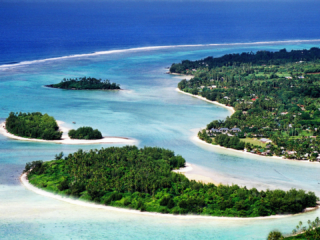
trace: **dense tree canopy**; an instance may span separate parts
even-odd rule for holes
[[[196,69],[200,67],[206,67],[210,70],[211,68],[227,66],[238,66],[242,64],[265,65],[277,65],[284,64],[292,62],[307,61],[312,61],[320,58],[320,49],[315,47],[314,47],[309,50],[293,50],[289,52],[285,49],[283,49],[277,52],[265,51],[257,51],[256,53],[250,52],[244,52],[240,54],[227,54],[223,56],[215,58],[211,56],[204,59],[195,61],[185,60],[180,64],[172,64],[170,71],[177,73],[185,73],[192,69]],[[313,67],[311,71],[307,71],[308,73],[313,72],[320,72],[318,68]]]
[[[37,161],[27,164],[25,171],[32,169],[28,175],[29,182],[36,186],[52,192],[75,196],[85,200],[89,200],[108,205],[138,209],[144,211],[183,214],[189,213],[219,216],[265,216],[280,213],[295,213],[300,212],[306,207],[316,205],[316,196],[312,192],[307,193],[293,189],[287,192],[280,190],[268,191],[260,191],[253,189],[242,188],[236,185],[229,186],[206,184],[188,180],[184,175],[172,172],[171,170],[185,166],[185,160],[180,156],[175,156],[173,151],[154,147],[146,147],[139,149],[133,145],[123,147],[112,147],[99,150],[91,150],[87,152],[80,150],[62,159],[63,154],[56,155],[56,160],[48,162]]]
[[[43,114],[39,112],[29,113],[15,113],[11,112],[6,120],[6,129],[11,133],[22,137],[31,138],[50,140],[58,140],[61,138],[62,132],[58,131],[59,128],[57,124],[55,119],[47,114]]]
[[[73,139],[101,139],[102,137],[102,136],[101,132],[97,129],[94,130],[92,127],[81,127],[76,130],[73,129],[68,132],[69,137]]]
[[[83,78],[75,79],[63,79],[60,83],[56,84],[47,85],[47,87],[59,88],[63,89],[84,90],[89,90],[89,89],[93,90],[97,89],[108,90],[120,89],[120,88],[119,84],[113,83],[112,83],[108,80],[104,80],[88,77],[81,77]]]
[[[295,50],[288,52],[284,49],[277,52],[260,51],[256,53],[228,54],[219,58],[210,57],[200,61],[190,61],[186,60],[181,63],[172,65],[170,71],[187,74],[193,74],[193,78],[189,80],[182,80],[178,85],[180,90],[196,95],[200,95],[210,100],[234,107],[236,111],[232,116],[222,120],[215,120],[207,125],[207,132],[199,133],[200,138],[208,142],[221,144],[233,136],[240,138],[248,138],[239,140],[245,142],[245,149],[258,154],[285,156],[286,158],[307,159],[312,161],[320,159],[320,59],[320,49],[315,48],[308,50]],[[267,149],[251,142],[255,138],[267,138],[272,140],[271,146]],[[228,132],[228,137],[221,137],[222,132],[216,131],[212,132],[211,129],[219,129],[222,128],[239,128],[242,132]],[[238,149],[236,144],[226,144],[227,146]]]

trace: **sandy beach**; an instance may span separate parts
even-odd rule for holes
[[[223,147],[219,145],[214,145],[206,142],[202,140],[196,135],[192,137],[192,140],[208,145],[215,148],[219,148],[240,153],[255,155],[260,157],[264,157],[278,159],[290,161],[304,162],[313,163],[317,163],[318,165],[318,162],[311,162],[308,160],[307,160],[287,159],[283,157],[275,156],[266,156],[258,155],[254,153],[248,152],[242,151],[244,150],[239,150]],[[235,112],[235,109],[233,107],[227,106],[223,104],[219,103],[215,101],[211,101],[201,96],[193,95],[189,93],[184,92],[177,88],[176,87],[176,91],[193,97],[198,98],[204,101],[209,102],[214,104],[219,105],[223,107],[228,109],[232,114],[231,115]],[[202,130],[203,129],[199,129],[198,131]]]
[[[189,80],[195,76],[193,75],[188,75],[176,73],[167,73],[171,75],[178,76],[180,78],[184,79]]]
[[[210,103],[221,106],[227,109],[233,114],[235,111],[235,109],[233,107],[229,106],[227,106],[216,101],[212,101],[205,98],[201,96],[195,95],[181,91],[179,88],[176,88],[176,91],[190,96],[197,98]]]
[[[224,149],[230,151],[232,151],[245,154],[249,154],[261,157],[273,158],[278,159],[284,159],[286,158],[284,158],[277,156],[264,156],[255,154],[250,152],[246,152],[242,150],[238,150],[230,148],[228,148],[218,145],[214,145],[206,142],[202,140],[196,135],[192,137],[191,140],[204,144],[205,144],[212,147],[217,148]],[[287,160],[294,160],[292,159],[286,159]],[[301,162],[303,161],[297,160],[295,160]],[[201,130],[200,128],[199,131]]]
[[[101,144],[122,143],[126,144],[133,145],[137,143],[137,140],[133,139],[126,138],[120,137],[104,137],[101,139],[94,140],[72,139],[68,136],[68,132],[70,129],[63,126],[64,122],[56,120],[59,127],[59,131],[62,131],[63,133],[61,140],[45,140],[41,139],[25,138],[18,136],[12,134],[7,131],[5,127],[5,122],[0,123],[0,134],[1,134],[9,138],[25,141],[40,142],[52,143],[61,144],[75,144],[73,145],[80,144]]]
[[[211,178],[206,176],[203,176],[199,174],[196,174],[192,172],[193,168],[192,169],[192,164],[188,163],[186,163],[186,167],[181,168],[177,170],[173,170],[173,172],[180,173],[186,176],[189,180],[193,180],[207,184],[208,183],[212,183],[217,186],[221,183],[219,183],[215,181]]]
[[[216,148],[224,149],[224,150],[236,152],[244,154],[248,154],[260,157],[276,159],[289,161],[293,161],[303,163],[315,164],[319,164],[319,162],[310,162],[309,160],[305,160],[289,159],[283,157],[277,156],[267,156],[259,155],[254,153],[248,152],[242,150],[238,150],[230,148],[228,148],[218,145],[214,145],[206,142],[202,140],[197,136],[199,135],[194,135],[196,136],[191,137],[191,140],[197,142],[204,144],[205,144],[211,147]],[[201,130],[200,128],[199,131]]]
[[[23,185],[29,190],[40,195],[73,204],[85,207],[115,211],[128,213],[132,213],[144,215],[154,216],[169,217],[185,219],[200,219],[223,220],[227,221],[234,220],[242,220],[240,221],[246,220],[250,221],[255,220],[264,220],[269,219],[286,218],[292,216],[303,214],[303,213],[296,214],[280,215],[276,215],[264,217],[240,218],[242,217],[223,217],[213,216],[191,215],[179,215],[167,214],[151,212],[142,212],[138,210],[121,208],[103,205],[71,198],[70,197],[66,197],[43,190],[36,187],[29,183],[26,172],[20,176],[20,180]],[[313,208],[308,208],[308,211],[312,211],[318,209],[318,206]]]

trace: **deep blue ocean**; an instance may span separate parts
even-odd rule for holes
[[[201,2],[195,1],[163,1],[158,2],[146,1],[137,1],[67,2],[20,2],[0,1],[0,63],[7,63],[91,52],[138,47],[190,44],[225,43],[289,40],[301,40],[320,39],[319,22],[320,1],[226,1]]]
[[[45,112],[63,122],[66,127],[91,126],[100,130],[104,136],[120,136],[136,139],[138,147],[153,146],[168,148],[183,156],[192,166],[192,174],[201,175],[223,184],[237,184],[261,190],[279,188],[285,190],[296,188],[314,192],[320,197],[320,164],[262,157],[216,148],[196,141],[197,131],[212,120],[226,118],[230,113],[227,109],[180,93],[175,90],[181,77],[165,74],[170,64],[186,59],[199,59],[209,56],[219,56],[229,53],[265,50],[320,48],[319,14],[320,1],[217,1],[213,2],[179,1],[151,1],[51,2],[47,3],[0,0],[0,124],[4,121],[10,112]],[[52,160],[54,155],[62,151],[66,154],[74,152],[81,148],[85,150],[110,146],[105,144],[85,145],[68,145],[14,140],[0,134],[0,239],[161,239],[214,239],[232,240],[265,239],[270,231],[276,229],[288,234],[301,221],[313,220],[319,215],[320,210],[281,218],[246,219],[196,218],[187,216],[147,215],[79,206],[38,194],[25,188],[18,179],[26,163],[35,160]],[[82,77],[83,75],[106,79],[120,84],[125,91],[69,91],[45,88],[44,85],[60,82],[64,78]]]

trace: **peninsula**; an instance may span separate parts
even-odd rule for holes
[[[316,206],[317,198],[314,193],[301,190],[292,189],[288,191],[276,190],[259,191],[255,188],[249,189],[235,185],[230,186],[207,184],[190,180],[182,174],[171,171],[185,166],[185,159],[169,150],[155,147],[145,147],[140,149],[135,146],[126,146],[124,147],[112,147],[86,151],[80,150],[63,158],[63,153],[57,155],[55,160],[46,162],[38,161],[27,163],[24,172],[27,173],[27,178],[31,184],[44,190],[65,196],[68,196],[105,205],[150,212],[178,214],[189,214],[213,216],[246,217],[271,216],[277,214],[297,213],[302,212],[304,208]]]
[[[94,78],[90,77],[80,77],[79,79],[75,79],[69,78],[71,79],[66,79],[64,78],[60,83],[56,84],[45,85],[47,86],[45,87],[57,88],[71,90],[119,90],[120,88],[119,84],[113,83],[111,83],[108,79],[104,80]]]
[[[183,80],[179,82],[178,87],[181,91],[213,101],[235,109],[234,114],[223,121],[215,120],[208,124],[206,128],[198,133],[198,137],[208,143],[245,151],[264,156],[279,156],[290,159],[319,161],[320,155],[320,48],[312,48],[308,50],[293,50],[289,52],[285,49],[275,52],[264,51],[236,54],[229,54],[218,58],[208,57],[202,60],[194,61],[185,60],[177,64],[172,64],[169,72],[173,73],[193,75],[194,77],[189,80]]]

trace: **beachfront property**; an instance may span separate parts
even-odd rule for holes
[[[218,129],[213,129],[209,130],[211,133],[219,133],[221,131]]]
[[[229,129],[227,128],[221,128],[220,127],[219,132],[224,133],[229,131]]]
[[[240,128],[236,128],[236,127],[231,129],[227,128],[221,128],[217,129],[213,128],[206,131],[209,135],[211,135],[217,133],[224,133],[224,134],[232,132],[241,132],[241,129]]]
[[[241,132],[241,129],[239,128],[235,128],[237,127],[233,128],[229,131],[236,132]]]

